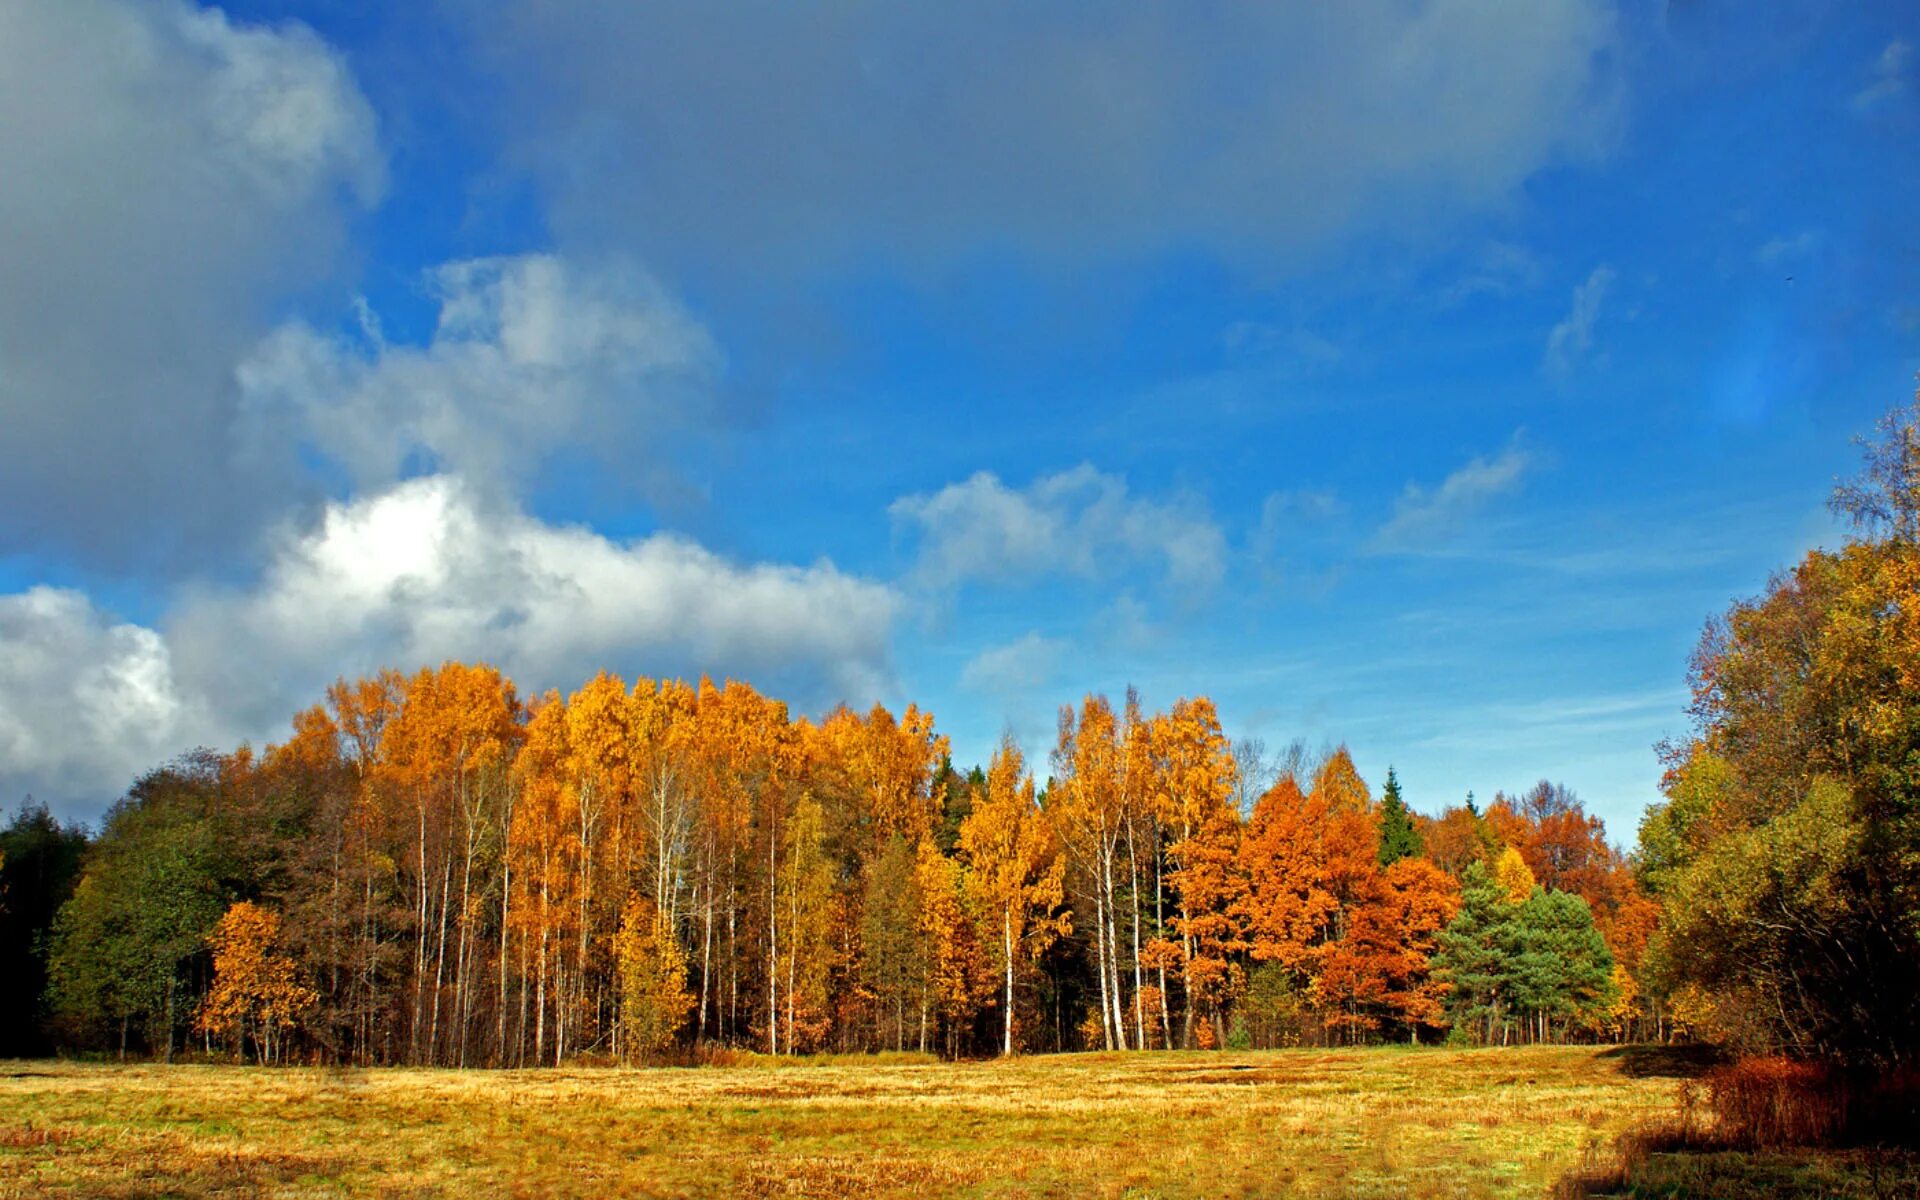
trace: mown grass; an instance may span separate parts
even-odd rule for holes
[[[1541,1195],[1629,1129],[1673,1111],[1677,1082],[1594,1047],[1535,1047],[1475,1051],[1373,1049],[1244,1053],[1091,1054],[963,1064],[854,1059],[787,1065],[760,1060],[730,1067],[513,1071],[348,1070],[0,1063],[0,1196],[666,1196],[709,1195],[1502,1197]]]

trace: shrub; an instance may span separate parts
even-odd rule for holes
[[[1744,1058],[1707,1072],[1696,1085],[1688,1085],[1686,1103],[1703,1106],[1712,1119],[1712,1132],[1729,1145],[1750,1148],[1823,1145],[1835,1141],[1848,1126],[1852,1090],[1843,1076],[1825,1065],[1774,1055]]]

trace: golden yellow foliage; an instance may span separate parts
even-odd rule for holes
[[[637,892],[629,897],[615,941],[615,953],[619,971],[622,1049],[629,1059],[645,1060],[670,1046],[695,1002],[687,986],[687,959],[665,918],[648,898]]]
[[[1508,845],[1494,863],[1494,876],[1496,882],[1509,900],[1516,904],[1524,902],[1532,893],[1536,885],[1535,877],[1518,850]]]

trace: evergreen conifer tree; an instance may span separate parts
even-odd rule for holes
[[[1379,859],[1382,866],[1389,866],[1400,859],[1419,855],[1422,850],[1421,838],[1403,798],[1395,770],[1390,765],[1383,794]]]
[[[1512,1006],[1510,968],[1520,943],[1517,909],[1483,863],[1470,863],[1462,877],[1462,906],[1454,919],[1439,935],[1439,951],[1433,959],[1434,975],[1451,985],[1446,1005],[1456,1030],[1471,1030],[1483,1040],[1492,1041]]]

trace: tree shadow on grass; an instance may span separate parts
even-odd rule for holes
[[[1920,1193],[1920,1154],[1891,1148],[1744,1150],[1671,1147],[1625,1154],[1624,1160],[1598,1170],[1591,1165],[1560,1180],[1551,1194],[1558,1200],[1806,1200],[1909,1200]]]
[[[1599,1058],[1616,1061],[1622,1073],[1634,1078],[1697,1078],[1714,1067],[1729,1061],[1725,1052],[1715,1046],[1695,1044],[1673,1045],[1651,1044],[1629,1044],[1604,1051]]]

